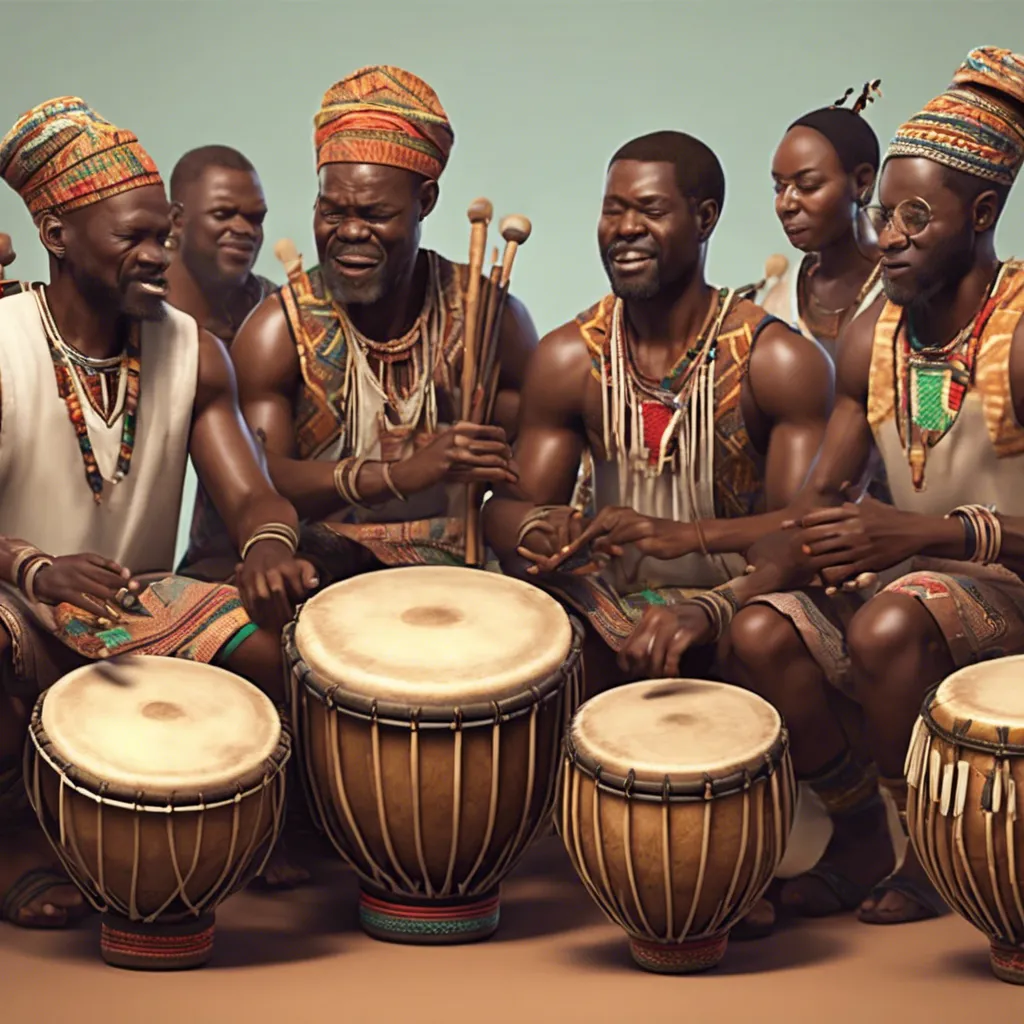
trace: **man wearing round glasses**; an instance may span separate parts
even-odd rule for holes
[[[790,587],[804,586],[817,572],[827,588],[814,600],[808,592],[758,596],[732,620],[732,679],[770,698],[788,720],[795,762],[810,785],[829,795],[835,833],[819,866],[786,884],[781,899],[790,909],[810,917],[858,908],[861,920],[880,925],[933,917],[945,908],[909,849],[895,871],[883,808],[853,753],[842,711],[857,708],[879,781],[906,829],[904,758],[925,693],[957,667],[1024,649],[1024,262],[997,258],[994,238],[997,222],[1024,157],[1024,56],[988,46],[970,53],[948,90],[900,128],[886,156],[871,219],[877,233],[885,296],[852,323],[839,344],[835,407],[816,467],[793,509],[793,524],[755,545],[747,554],[752,566],[787,565]],[[873,448],[883,458],[895,505],[858,497]],[[850,614],[827,595],[880,584],[889,584]]]

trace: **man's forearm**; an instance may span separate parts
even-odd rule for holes
[[[532,502],[511,497],[493,496],[484,505],[482,517],[484,534],[488,544],[495,553],[503,566],[511,566],[522,561],[524,569],[527,563],[517,553],[519,530],[526,516],[538,506]]]
[[[336,477],[337,462],[322,460],[298,460],[267,453],[268,469],[276,489],[292,503],[304,520],[324,519],[349,507],[349,503],[339,493]],[[396,499],[400,493],[403,498],[415,493],[416,481],[406,473],[407,461],[389,465],[389,475],[394,488],[388,486],[384,463],[377,461],[365,461],[359,468],[355,479],[348,482],[350,487],[354,484],[360,503],[371,507]]]

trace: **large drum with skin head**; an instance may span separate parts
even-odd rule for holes
[[[205,963],[212,953],[215,907],[261,871],[280,833],[285,797],[285,765],[290,755],[290,740],[271,701],[243,678],[215,667],[168,658],[130,656],[89,665],[69,673],[41,695],[34,708],[25,757],[25,779],[33,809],[71,878],[103,917],[101,955],[111,965],[155,970],[194,967]]]
[[[907,823],[910,841],[920,862],[944,901],[989,938],[992,973],[1004,981],[1024,985],[1024,808],[1020,805],[1024,787],[1024,657],[1015,655],[967,667],[950,675],[925,701],[907,754]]]
[[[793,818],[795,787],[787,733],[776,710],[756,695],[726,684],[686,679],[665,679],[628,684],[593,697],[576,712],[567,737],[560,801],[560,832],[579,877],[605,914],[628,934],[633,958],[642,967],[659,973],[689,973],[713,967],[724,955],[730,928],[746,915],[767,888],[784,853]]]
[[[383,940],[426,944],[461,943],[488,937],[498,927],[500,883],[551,815],[564,730],[580,693],[582,629],[547,593],[499,574],[463,568],[418,566],[373,572],[330,586],[303,605],[285,635],[286,656],[292,667],[295,723],[312,811],[344,860],[356,870],[361,882],[360,921],[368,934]]]

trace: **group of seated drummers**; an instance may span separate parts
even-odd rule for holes
[[[294,725],[283,644],[298,605],[330,586],[386,568],[464,566],[479,522],[489,571],[540,588],[579,622],[586,698],[636,680],[709,679],[760,695],[784,720],[804,815],[830,818],[831,837],[817,862],[772,889],[732,931],[754,937],[771,932],[777,911],[814,917],[853,911],[866,923],[891,924],[938,916],[946,905],[889,820],[906,826],[908,745],[925,695],[957,668],[1024,649],[1024,264],[996,256],[996,226],[1024,157],[1024,57],[988,46],[971,52],[946,90],[902,124],[884,155],[863,114],[878,86],[792,122],[771,161],[776,213],[801,261],[771,260],[760,285],[718,289],[704,278],[708,245],[724,208],[724,169],[705,143],[669,130],[628,141],[608,161],[597,236],[611,292],[540,339],[524,304],[420,243],[422,222],[434,209],[455,135],[436,93],[415,75],[390,65],[361,68],[330,87],[316,115],[315,268],[283,246],[284,285],[254,275],[268,207],[255,169],[237,150],[210,145],[184,155],[166,185],[134,133],[112,126],[78,97],[59,97],[31,109],[0,141],[0,174],[27,204],[50,266],[46,285],[0,278],[0,917],[20,927],[67,927],[89,910],[27,806],[22,752],[38,696],[74,669],[117,655],[160,655],[217,666],[256,684]],[[377,661],[408,655],[409,634],[381,632],[374,613],[426,629],[446,627],[468,611],[418,611],[399,584],[360,591],[302,652],[311,670],[346,658],[369,678]],[[467,394],[463,343],[479,303],[494,315],[495,371]],[[188,460],[199,481],[188,552],[174,569],[175,542]],[[420,656],[426,666],[463,644],[467,665],[479,652],[468,631],[456,629]],[[266,864],[267,882],[289,886],[307,875],[280,854]],[[512,604],[483,630],[499,633],[527,612]],[[12,265],[11,239],[0,234],[0,264]]]

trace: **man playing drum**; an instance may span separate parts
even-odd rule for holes
[[[661,132],[631,141],[616,153],[609,165],[597,239],[613,293],[542,340],[528,369],[516,448],[520,493],[500,489],[484,508],[487,538],[509,572],[523,573],[559,594],[590,622],[590,682],[676,674],[684,645],[713,645],[733,607],[735,586],[745,590],[744,559],[719,557],[714,551],[742,549],[782,517],[760,514],[785,507],[802,484],[823,435],[832,397],[831,367],[824,351],[727,289],[712,288],[704,278],[706,251],[723,206],[724,176],[716,156],[701,141],[677,132]],[[569,505],[583,449],[593,453],[597,531],[650,522],[647,516],[667,518],[692,542],[691,553],[668,563],[659,546],[637,535],[635,549],[596,574],[574,574],[572,566],[588,559],[582,551],[556,573],[565,545],[582,534],[582,523]],[[618,654],[618,668],[608,662],[607,649]]]
[[[229,359],[221,343],[186,315],[166,306],[170,210],[156,166],[132,133],[113,127],[77,97],[48,100],[23,116],[0,142],[0,174],[28,205],[49,255],[50,282],[0,300],[0,379],[3,383],[0,524],[0,666],[0,803],[17,805],[27,718],[37,693],[75,665],[123,653],[162,655],[221,665],[255,682],[282,703],[279,629],[296,602],[318,583],[311,565],[294,559],[298,522],[294,509],[271,488],[241,421]],[[22,926],[60,927],[81,914],[82,898],[52,866],[53,855],[36,828],[0,838],[0,897],[3,917]],[[235,588],[170,576],[186,462],[190,455],[242,555]]]
[[[613,293],[543,339],[531,364],[524,389],[516,455],[520,477],[518,493],[500,490],[484,508],[485,532],[507,571],[533,578],[583,614],[588,623],[587,682],[602,687],[625,679],[677,675],[684,648],[704,645],[685,671],[706,675],[728,618],[754,582],[743,577],[745,561],[708,553],[745,546],[782,519],[768,511],[783,508],[800,487],[822,438],[832,399],[832,369],[824,351],[730,291],[709,286],[703,274],[707,247],[722,210],[725,178],[717,158],[702,142],[678,132],[662,132],[629,142],[615,154],[608,169],[598,240]],[[588,557],[582,553],[555,572],[566,545],[581,536],[583,524],[570,505],[582,453],[589,448],[594,460],[595,530],[647,523],[647,516],[666,517],[691,538],[691,553],[671,562],[660,561],[661,550],[638,535],[636,549],[595,575],[573,574]],[[755,913],[758,931],[771,921],[771,909],[762,904]]]
[[[402,69],[383,66],[360,69],[328,89],[314,124],[319,186],[313,221],[320,266],[308,271],[289,266],[289,283],[256,310],[231,347],[244,415],[264,443],[271,477],[304,519],[302,550],[316,563],[325,584],[383,565],[463,564],[463,516],[457,509],[469,483],[491,484],[514,479],[507,440],[517,419],[519,381],[537,336],[524,306],[509,298],[500,336],[501,376],[493,426],[457,421],[466,269],[420,246],[421,224],[437,205],[438,183],[453,143],[453,132],[436,94],[426,83]]]
[[[731,628],[733,678],[771,700],[790,727],[796,772],[824,794],[847,795],[841,813],[833,813],[834,837],[819,866],[782,889],[782,902],[801,914],[820,915],[858,907],[861,920],[882,925],[933,917],[943,906],[911,850],[891,877],[892,854],[879,801],[852,773],[847,739],[832,710],[840,693],[862,708],[865,733],[886,790],[905,824],[904,758],[924,693],[960,666],[1024,649],[1024,498],[1024,264],[997,258],[994,237],[1000,214],[1024,158],[1024,57],[993,47],[971,52],[949,88],[899,129],[885,160],[874,219],[879,238],[886,303],[855,320],[845,337],[837,368],[838,397],[819,461],[792,512],[802,528],[764,540],[765,552],[750,551],[750,561],[779,563],[780,544],[792,554],[789,585],[802,585],[816,569],[833,585],[885,570],[890,584],[849,618],[839,606],[798,593],[766,595],[738,613]],[[846,482],[859,480],[874,448],[882,455],[895,507],[871,500],[843,503]],[[808,513],[808,506],[836,506]]]

